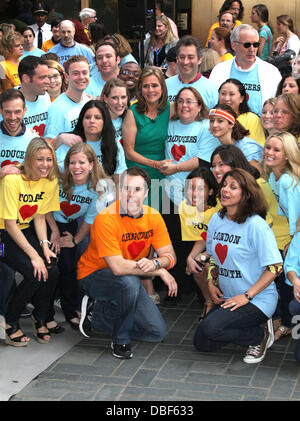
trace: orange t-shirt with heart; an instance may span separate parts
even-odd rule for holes
[[[31,221],[39,214],[45,214],[49,212],[60,210],[58,178],[56,178],[52,181],[46,178],[41,178],[37,181],[27,181],[22,174],[12,174],[6,176],[0,180],[0,194],[1,198],[0,205],[0,229],[5,229],[4,220],[16,220],[18,226],[21,230],[28,228]]]
[[[119,202],[115,202],[99,213],[95,219],[90,231],[91,239],[87,249],[78,262],[78,279],[82,279],[93,272],[107,267],[104,257],[122,255],[125,259],[137,261],[149,255],[151,245],[155,250],[171,244],[170,237],[163,219],[160,213],[156,210],[148,206],[143,206],[143,214],[138,218],[134,218],[120,215],[119,208]]]

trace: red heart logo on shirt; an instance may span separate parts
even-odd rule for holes
[[[227,256],[228,251],[228,247],[227,245],[223,245],[219,243],[215,246],[215,251],[218,257],[221,264],[223,264]]]
[[[207,239],[207,232],[202,232],[201,235],[202,238],[205,242]]]
[[[23,205],[20,209],[20,214],[23,220],[23,221],[28,218],[29,218],[35,214],[38,208],[38,205],[32,205],[34,206],[27,205]]]
[[[145,241],[134,241],[128,246],[128,250],[130,254],[131,255],[133,260],[140,254],[145,247]]]
[[[45,124],[42,124],[38,126],[34,126],[33,129],[33,130],[39,134],[39,136],[43,136],[45,129]]]
[[[1,168],[7,165],[18,165],[19,163],[18,161],[14,161],[6,160],[1,163]]]
[[[70,204],[69,202],[65,201],[63,202],[61,202],[60,207],[64,214],[68,217],[75,214],[81,210],[81,206],[80,206],[77,204]]]
[[[174,144],[171,149],[171,153],[176,161],[178,161],[185,155],[186,151],[186,149],[184,145],[177,146],[179,145]]]

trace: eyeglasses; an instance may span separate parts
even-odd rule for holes
[[[139,72],[134,72],[124,69],[125,70],[120,70],[119,74],[127,76],[132,76],[136,78],[139,78],[140,74]]]
[[[258,48],[260,46],[260,42],[256,42],[250,43],[252,42],[247,42],[243,43],[238,41],[233,41],[236,43],[242,44],[244,48],[248,49],[249,48],[252,46],[255,48]]]
[[[240,8],[236,7],[231,7],[231,10],[238,11],[240,11]]]
[[[91,16],[90,19],[94,19],[97,20],[98,19],[97,16]]]
[[[198,101],[193,101],[189,99],[185,101],[182,99],[180,99],[177,101],[178,105],[183,105],[185,104],[190,105],[194,103],[197,103],[198,105]]]

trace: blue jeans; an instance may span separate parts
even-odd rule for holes
[[[128,344],[133,339],[140,341],[157,342],[161,341],[164,337],[166,333],[166,328],[165,323],[157,307],[147,293],[142,285],[139,277],[133,275],[115,276],[110,269],[106,268],[95,272],[80,280],[80,284],[84,293],[96,301],[92,318],[92,328],[97,330],[106,332],[111,334],[113,343],[122,344]]]
[[[260,325],[268,320],[268,317],[257,307],[251,303],[249,303],[233,311],[217,306],[214,307],[201,322],[194,336],[194,345],[200,352],[212,352],[217,350],[227,343],[231,343],[243,346],[256,345],[260,344],[264,337],[264,329]]]
[[[294,299],[290,302],[289,306],[289,310],[292,315],[300,315],[300,303],[295,299]],[[296,361],[300,363],[300,338],[296,340],[296,345],[295,349],[294,354]],[[298,329],[297,331],[298,335],[300,333],[300,329]]]

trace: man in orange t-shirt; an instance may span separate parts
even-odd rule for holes
[[[166,330],[165,323],[158,309],[143,287],[140,277],[148,277],[159,276],[168,288],[168,296],[177,296],[177,285],[174,278],[170,275],[167,269],[174,266],[176,258],[166,226],[160,213],[154,209],[143,205],[144,200],[148,194],[150,179],[147,173],[139,167],[132,167],[122,174],[120,182],[120,201],[115,202],[98,214],[91,228],[91,239],[87,249],[80,259],[78,265],[78,276],[82,289],[86,295],[83,300],[80,327],[81,332],[86,335],[84,329],[88,315],[89,297],[95,301],[92,317],[92,328],[112,334],[112,345],[113,355],[118,358],[129,358],[133,356],[130,346],[131,339],[153,342],[160,342],[165,335]],[[159,257],[152,259],[148,259],[151,245]]]

